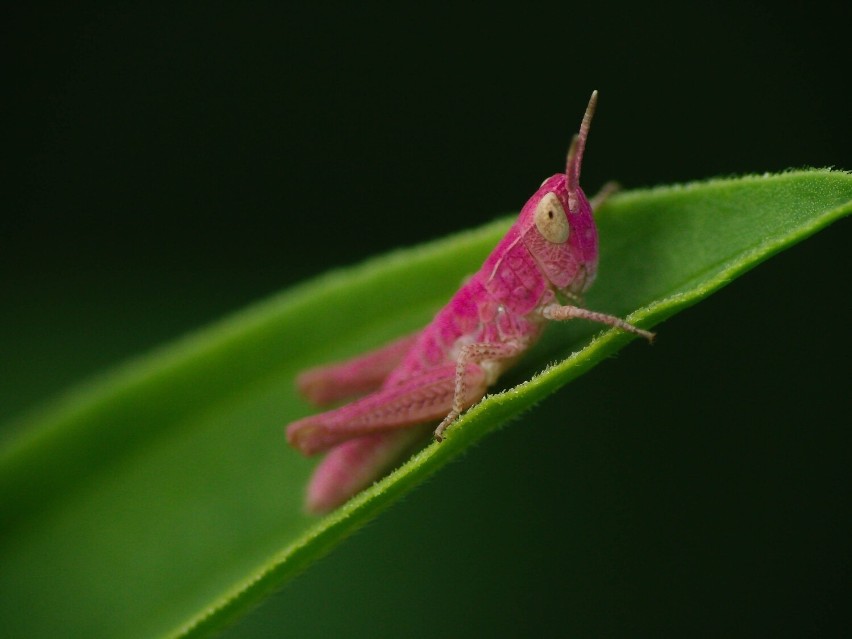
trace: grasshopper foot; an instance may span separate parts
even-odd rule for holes
[[[437,427],[434,432],[434,437],[437,442],[442,442],[444,438],[443,434],[446,430],[459,416],[459,412],[455,410],[452,410]]]

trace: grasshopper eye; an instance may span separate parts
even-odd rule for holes
[[[536,227],[543,237],[549,242],[556,244],[561,244],[567,241],[570,229],[568,221],[563,208],[557,196],[552,192],[545,195],[539,202],[534,214],[534,220]]]

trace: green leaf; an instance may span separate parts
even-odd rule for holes
[[[283,425],[312,411],[292,390],[293,375],[306,366],[351,355],[426,323],[467,274],[476,268],[512,221],[508,218],[419,248],[405,250],[318,279],[277,296],[77,389],[14,427],[21,434],[0,452],[0,612],[5,636],[121,637],[196,636],[221,628],[475,442],[625,345],[631,337],[576,322],[556,326],[505,383],[518,385],[486,398],[454,425],[443,445],[429,444],[394,473],[319,521],[301,513],[302,492],[314,462],[297,456],[284,442]],[[599,278],[587,301],[590,308],[622,315],[648,328],[703,298],[768,257],[852,212],[852,177],[846,173],[821,170],[723,180],[619,194],[598,215],[602,251]]]

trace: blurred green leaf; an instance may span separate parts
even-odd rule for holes
[[[602,332],[578,322],[554,327],[539,348],[507,381],[520,381],[551,359],[559,362],[520,385],[488,398],[466,414],[441,445],[430,444],[390,476],[320,521],[301,512],[302,491],[313,464],[285,446],[282,426],[312,410],[292,390],[293,375],[304,366],[351,355],[426,323],[468,273],[475,270],[512,221],[507,219],[418,248],[399,251],[357,267],[330,274],[286,292],[89,383],[13,427],[22,434],[0,452],[0,613],[4,636],[124,637],[195,636],[221,628],[473,443],[625,345],[631,338],[614,330]],[[599,279],[587,301],[590,308],[628,316],[632,322],[649,327],[703,298],[762,261],[852,211],[852,177],[845,173],[822,170],[724,180],[624,193],[612,199],[598,216],[602,251]]]

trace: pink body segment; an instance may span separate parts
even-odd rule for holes
[[[295,421],[287,427],[288,442],[306,455],[329,451],[313,475],[307,491],[307,508],[315,513],[333,509],[387,471],[407,449],[424,434],[425,425],[439,423],[434,433],[438,441],[461,412],[481,399],[503,371],[535,343],[547,321],[581,318],[616,327],[652,340],[654,335],[615,317],[576,306],[597,275],[598,241],[592,206],[579,186],[581,160],[596,100],[596,91],[592,96],[579,132],[572,143],[565,172],[549,177],[523,207],[518,219],[483,264],[422,331],[350,361],[312,369],[300,375],[296,383],[304,396],[320,405],[361,394],[367,395],[341,407]]]

